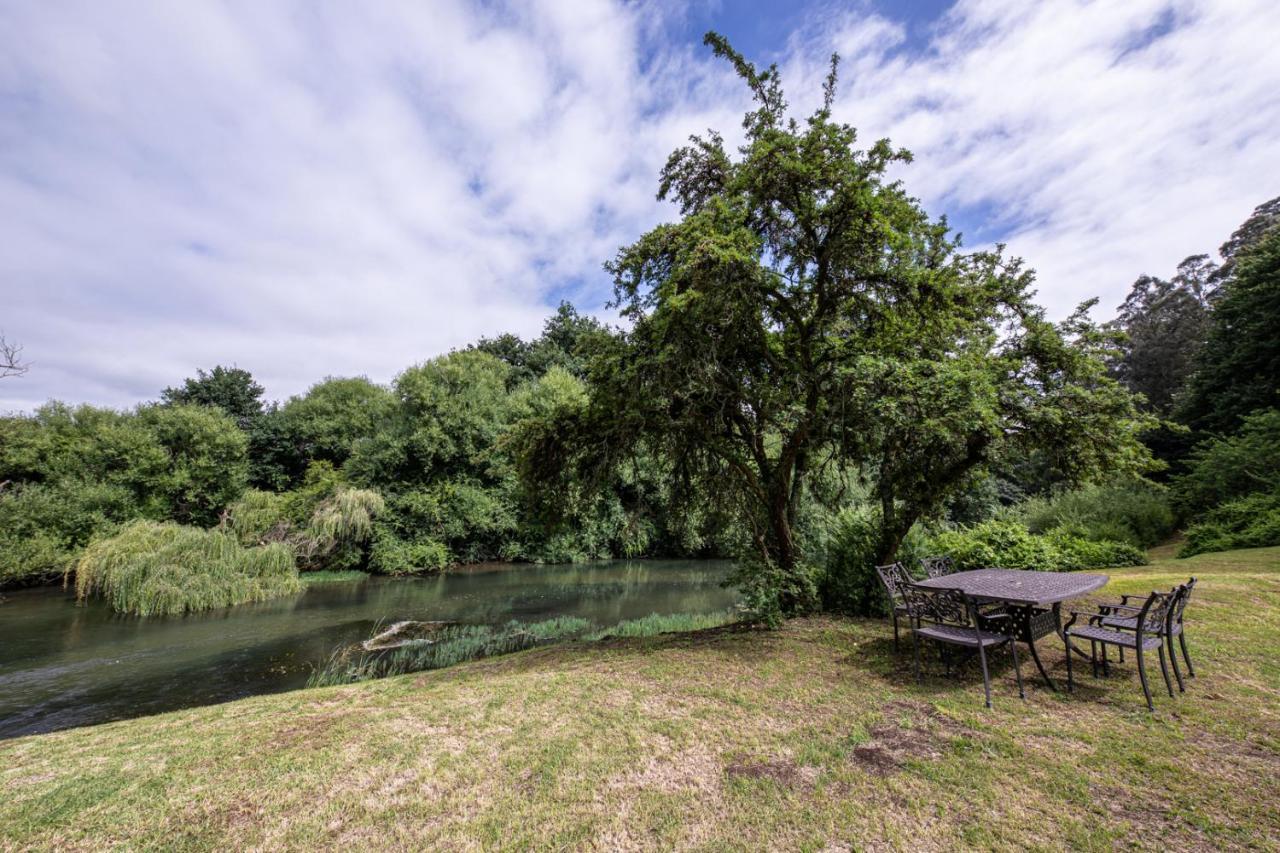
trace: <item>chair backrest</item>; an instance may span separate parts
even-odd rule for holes
[[[1177,595],[1177,591],[1168,593],[1152,592],[1144,604],[1137,618],[1136,628],[1140,638],[1143,634],[1163,635],[1167,628],[1170,612]]]
[[[909,614],[913,620],[956,626],[973,627],[977,625],[976,610],[973,600],[961,590],[929,587],[911,583],[904,586],[902,591]]]
[[[885,588],[891,602],[898,603],[903,600],[903,586],[911,582],[902,563],[896,562],[876,567],[876,572]]]
[[[950,556],[933,556],[921,558],[920,562],[925,574],[929,578],[936,578],[955,573],[954,562]]]
[[[1177,587],[1173,593],[1174,599],[1168,611],[1168,625],[1173,626],[1181,626],[1183,622],[1183,612],[1197,582],[1196,577],[1191,577],[1188,582]]]

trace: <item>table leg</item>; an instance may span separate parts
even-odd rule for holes
[[[1036,638],[1035,629],[1033,625],[1033,620],[1035,616],[1035,608],[1028,606],[1018,606],[1009,608],[1019,616],[1021,624],[1020,628],[1021,638],[1028,646],[1033,660],[1041,676],[1049,687],[1056,692],[1058,688],[1048,674],[1038,653],[1035,642]]]

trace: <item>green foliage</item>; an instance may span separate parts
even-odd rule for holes
[[[609,333],[595,318],[581,316],[569,302],[561,302],[555,314],[545,322],[542,335],[529,343],[514,335],[506,334],[493,338],[483,338],[471,348],[495,356],[510,366],[509,384],[513,386],[542,377],[551,369],[559,369],[573,376],[583,377],[586,367],[585,350],[593,340]]]
[[[167,464],[148,486],[150,491],[164,503],[164,517],[184,524],[211,525],[216,523],[223,508],[236,499],[246,486],[248,473],[248,439],[228,415],[215,408],[184,404],[169,406],[153,406],[141,409],[138,416],[155,437],[167,458]]]
[[[1076,537],[1094,541],[1111,540],[1125,542],[1141,547],[1150,547],[1163,541],[1173,533],[1176,520],[1164,488],[1135,479],[1087,486],[1073,490],[1062,491],[1047,497],[1029,499],[1013,509],[1011,514],[1025,524],[1032,533],[1037,534],[1060,530]]]
[[[197,378],[187,378],[181,386],[166,388],[161,395],[162,402],[169,405],[198,405],[218,408],[233,419],[243,429],[248,429],[252,423],[263,411],[262,395],[265,389],[244,369],[215,366],[212,371],[197,370]]]
[[[1126,542],[1088,540],[1062,530],[1054,530],[1042,535],[1032,534],[1023,524],[1009,520],[993,520],[969,527],[941,531],[930,538],[928,545],[929,552],[952,557],[958,570],[994,567],[1047,571],[1063,571],[1147,564],[1147,557],[1143,550]]]
[[[1174,481],[1173,492],[1178,509],[1186,516],[1194,517],[1219,504],[1254,493],[1280,490],[1280,408],[1255,412],[1245,417],[1239,431],[1232,435],[1206,440],[1193,450],[1186,464],[1186,471]]]
[[[1135,282],[1120,310],[1115,324],[1126,333],[1126,339],[1115,362],[1115,374],[1130,390],[1143,395],[1146,407],[1162,417],[1170,416],[1177,398],[1183,390],[1193,370],[1194,361],[1209,328],[1211,301],[1217,268],[1204,254],[1186,258],[1179,266],[1177,275],[1170,281],[1144,275]]]
[[[278,542],[246,549],[231,534],[216,530],[203,530],[170,523],[135,521],[125,526],[117,535],[94,542],[87,548],[76,565],[76,589],[79,599],[100,593],[116,611],[144,616],[169,615],[224,607],[296,593],[301,587],[291,550]]]
[[[1233,273],[1223,284],[1215,300],[1207,339],[1196,360],[1196,369],[1180,411],[1181,417],[1195,429],[1226,433],[1237,428],[1245,417],[1256,410],[1275,407],[1280,403],[1280,289],[1280,228],[1273,224],[1257,240],[1255,244],[1235,257]]]
[[[385,502],[379,492],[348,487],[328,462],[315,462],[310,466],[304,485],[293,491],[280,494],[248,489],[225,513],[222,525],[234,534],[241,544],[248,546],[276,542],[290,547],[303,570],[348,569],[366,562],[366,548],[375,534],[375,518],[385,511]]]
[[[113,530],[118,524],[136,516],[137,506],[133,494],[122,485],[90,482],[67,477],[47,483],[20,484],[0,491],[0,584],[48,581],[65,573],[75,561],[81,548],[95,536]]]
[[[295,437],[307,459],[328,461],[339,467],[349,458],[358,444],[377,435],[395,411],[396,398],[389,390],[363,377],[353,378],[329,378],[313,386],[305,395],[291,399],[280,410]]]
[[[789,119],[776,67],[760,71],[713,33],[706,43],[733,65],[755,98],[755,109],[744,118],[745,138],[735,157],[714,132],[672,153],[662,173],[659,195],[680,205],[681,220],[656,227],[619,253],[608,267],[628,330],[596,344],[589,369],[590,403],[547,427],[527,457],[526,477],[549,488],[569,478],[594,483],[636,449],[672,463],[671,475],[685,494],[700,492],[735,512],[752,550],[740,573],[753,606],[768,614],[801,612],[815,602],[812,568],[797,545],[796,529],[814,478],[822,468],[863,466],[880,510],[876,560],[894,554],[916,521],[939,512],[944,502],[992,460],[1013,449],[1041,448],[1064,479],[1083,482],[1105,471],[1141,468],[1148,459],[1136,435],[1151,423],[1137,414],[1132,395],[1107,374],[1105,359],[1117,338],[1094,327],[1082,310],[1061,324],[1049,323],[1030,301],[1031,273],[999,252],[962,253],[944,221],[934,221],[889,173],[911,157],[883,141],[859,149],[855,129],[832,120],[834,65],[820,106],[804,123]]]
[[[826,531],[825,558],[819,587],[823,608],[829,611],[861,616],[878,615],[887,612],[887,604],[875,568],[878,564],[881,524],[878,510],[866,503],[844,508],[830,520]],[[923,534],[913,527],[892,558],[903,562],[913,571],[919,558],[928,554]]]
[[[1205,552],[1280,545],[1280,490],[1266,492],[1258,492],[1222,504],[1210,510],[1186,531],[1186,542],[1178,553],[1181,558]]]
[[[429,538],[419,537],[404,539],[391,532],[380,529],[374,539],[370,555],[369,563],[372,568],[380,572],[395,576],[410,575],[438,571],[447,567],[451,561],[449,550],[443,543]]]

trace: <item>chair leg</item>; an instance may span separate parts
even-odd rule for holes
[[[894,649],[895,655],[899,650],[899,631],[898,616],[895,610],[892,617],[894,636]]]
[[[1025,694],[1023,681],[1021,676],[1019,663],[1016,648],[1016,640],[1010,639],[1009,644],[1019,691],[1020,698],[1025,702]]]
[[[1124,646],[1118,647],[1119,662],[1122,663],[1124,662]]]
[[[989,710],[992,706],[991,701],[990,681],[984,647],[980,642],[978,648],[984,683],[985,705]]]
[[[1101,653],[1102,671],[1104,678],[1109,678],[1109,660],[1108,647],[1105,643],[1101,645]]]
[[[918,638],[913,628],[911,634],[913,647],[914,665],[917,684],[922,684],[923,682],[920,663],[919,644]]]
[[[1091,641],[1090,655],[1091,665],[1091,676],[1096,679],[1099,674],[1098,660],[1097,653],[1098,645],[1096,641]]]
[[[1164,643],[1161,643],[1159,647],[1159,659],[1162,673],[1167,689],[1170,698],[1174,698],[1174,694],[1166,659]]]
[[[1185,633],[1179,633],[1179,641],[1183,655],[1183,657],[1187,665],[1189,677],[1195,677],[1194,669],[1188,655],[1186,642],[1185,639]]]
[[[1064,641],[1066,648],[1066,656],[1068,675],[1067,688],[1069,693],[1073,691],[1073,667],[1072,660],[1074,651],[1070,639],[1070,635],[1064,633]]]
[[[1149,710],[1154,712],[1154,707],[1145,669],[1144,657],[1142,648],[1139,646],[1135,651],[1137,659],[1140,680]]]
[[[1185,693],[1185,687],[1184,683],[1178,662],[1178,656],[1174,646],[1172,635],[1167,640],[1169,659],[1180,693]]]

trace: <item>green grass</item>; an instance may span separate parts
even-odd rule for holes
[[[369,577],[369,573],[357,570],[338,570],[334,571],[310,571],[300,573],[299,578],[304,587],[316,584],[343,582],[352,582],[364,580]]]
[[[1099,597],[1167,587],[1193,573],[1202,579],[1186,616],[1197,676],[1178,699],[1156,696],[1157,713],[1146,712],[1131,663],[1096,681],[1085,671],[1075,695],[1053,693],[1028,677],[1028,700],[1020,703],[1007,663],[995,668],[994,710],[982,708],[980,677],[971,666],[952,679],[935,671],[918,687],[907,654],[894,655],[886,621],[828,618],[796,620],[773,632],[731,627],[691,634],[569,642],[427,672],[350,685],[306,690],[0,743],[0,849],[366,849],[822,849],[826,848],[1033,849],[1278,849],[1280,815],[1280,547],[1173,559],[1157,556],[1151,566],[1110,571],[1112,583]],[[1041,648],[1054,676],[1066,675],[1062,647],[1046,639]]]

